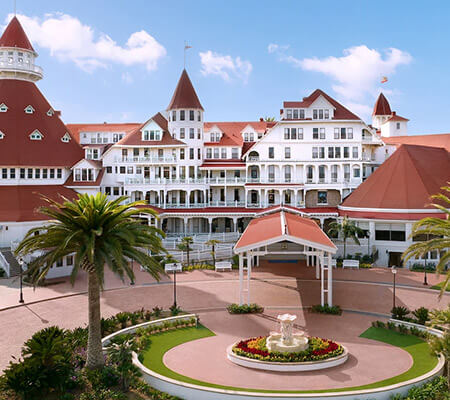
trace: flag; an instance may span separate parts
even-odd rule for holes
[[[381,83],[386,83],[388,80],[389,79],[385,76],[383,76],[381,80]]]
[[[186,44],[184,48],[185,50],[188,49],[192,48],[192,46]]]

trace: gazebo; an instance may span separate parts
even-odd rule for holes
[[[331,257],[338,249],[316,222],[293,212],[289,209],[282,208],[253,219],[251,221],[234,247],[234,252],[239,255],[239,301],[242,306],[244,302],[244,294],[247,293],[247,303],[250,304],[250,284],[252,265],[259,265],[260,256],[276,255],[282,257],[294,257],[298,258],[305,257],[307,265],[316,267],[316,279],[321,279],[321,304],[325,305],[325,294],[328,305],[332,306],[332,266]],[[246,288],[244,288],[244,271],[248,272]],[[327,278],[327,287],[325,287],[325,278]],[[246,259],[246,267],[243,266]]]

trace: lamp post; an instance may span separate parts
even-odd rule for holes
[[[20,269],[20,292],[19,303],[23,304],[24,303],[23,294],[23,267],[24,261],[22,257],[21,256],[18,260],[18,262]]]
[[[395,266],[392,266],[391,273],[392,271],[393,277],[393,308],[397,307],[396,306],[396,301],[395,303],[396,295],[396,277],[397,271]]]
[[[176,265],[175,268],[173,272],[174,273],[173,288],[173,295],[174,299],[173,308],[175,309],[177,308],[176,293],[176,275],[177,271],[176,270]]]
[[[427,278],[427,264],[425,261],[424,266],[424,280],[423,285],[427,286],[428,285]]]

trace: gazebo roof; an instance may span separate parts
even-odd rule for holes
[[[240,253],[283,241],[288,241],[328,252],[336,253],[337,248],[316,222],[310,219],[280,209],[280,211],[254,219],[251,221],[236,244],[234,248],[235,253]]]

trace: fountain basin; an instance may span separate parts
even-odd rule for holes
[[[303,351],[307,349],[309,345],[308,343],[309,341],[307,337],[302,334],[293,334],[289,341],[284,341],[281,334],[276,333],[271,335],[267,338],[266,343],[267,347],[270,352],[293,353]]]

